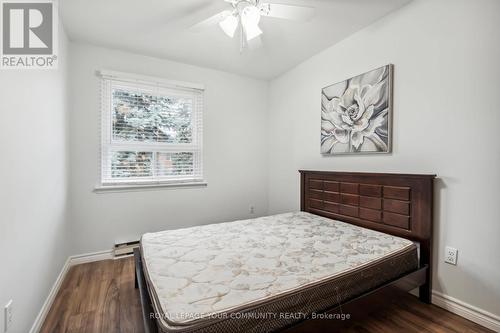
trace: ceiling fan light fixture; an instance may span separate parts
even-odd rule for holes
[[[258,25],[260,21],[261,16],[260,11],[256,6],[250,5],[243,8],[241,12],[241,20],[243,28],[244,28],[247,41],[249,41],[255,38],[263,33],[261,29],[260,29]]]
[[[252,5],[247,5],[249,6],[244,7],[241,13],[242,21],[246,22],[245,23],[245,24],[258,25],[259,22],[261,17],[260,10],[256,6]]]
[[[238,19],[233,15],[228,15],[224,20],[219,23],[220,28],[230,37],[233,38],[236,30],[238,26]]]
[[[230,4],[231,8],[222,11],[198,23],[190,28],[194,31],[198,31],[205,27],[213,26],[218,24],[225,34],[233,39],[237,29],[240,42],[240,52],[248,46],[250,41],[263,34],[259,24],[262,17],[267,17],[300,21],[308,21],[314,16],[315,10],[313,7],[275,3],[273,0],[269,3],[265,0],[216,0],[219,1],[224,1]]]
[[[246,25],[245,28],[245,33],[247,41],[249,41],[257,37],[263,33],[261,29],[260,29],[258,25]]]

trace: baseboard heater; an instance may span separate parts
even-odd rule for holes
[[[139,247],[139,241],[132,241],[130,242],[115,244],[114,249],[114,256],[116,257],[120,257],[130,255],[134,254],[133,253],[134,249]]]

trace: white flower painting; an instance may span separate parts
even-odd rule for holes
[[[390,153],[391,135],[392,89],[392,64],[382,67],[330,86],[323,88],[322,93],[321,145],[321,154],[342,154],[369,153],[373,152],[382,153]]]

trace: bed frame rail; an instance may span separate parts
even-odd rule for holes
[[[152,305],[150,296],[147,287],[143,269],[141,253],[139,248],[134,249],[135,269],[135,288],[138,288],[140,296],[144,326],[144,333],[157,333],[158,331],[155,315]]]
[[[365,318],[372,313],[388,305],[393,301],[401,298],[404,294],[425,284],[428,267],[424,267],[405,275],[364,294],[333,307],[323,312],[324,317],[320,319],[307,319],[283,330],[283,332],[292,333],[334,332],[340,330],[344,327],[349,326],[354,322]],[[344,320],[338,319],[343,315],[349,315],[349,319]],[[324,318],[329,315],[331,318]]]

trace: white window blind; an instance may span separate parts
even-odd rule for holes
[[[203,181],[202,166],[202,134],[203,88],[195,85],[113,72],[101,71],[102,124],[101,169],[101,185],[137,185],[189,183]]]

